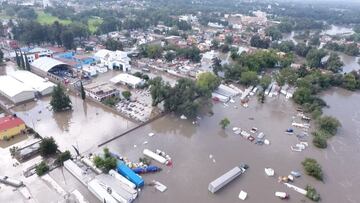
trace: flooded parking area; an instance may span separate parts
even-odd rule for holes
[[[50,97],[45,97],[40,100],[18,106],[13,109],[19,117],[23,119],[27,124],[44,137],[54,137],[61,151],[68,150],[75,154],[73,146],[79,149],[80,153],[88,151],[96,146],[102,141],[108,139],[117,135],[129,128],[135,126],[135,123],[120,116],[111,111],[105,109],[98,104],[91,102],[84,102],[80,97],[69,95],[72,102],[73,109],[74,110],[56,113],[50,110]]]
[[[311,202],[307,198],[278,182],[277,177],[281,175],[287,175],[293,170],[298,170],[303,174],[301,178],[295,180],[294,185],[305,188],[307,184],[314,186],[321,195],[322,201],[331,203],[344,202],[354,203],[360,201],[357,191],[359,186],[360,173],[359,128],[358,121],[345,120],[345,116],[333,112],[341,111],[340,106],[332,105],[333,95],[325,95],[324,98],[332,106],[324,112],[338,117],[342,123],[353,123],[344,125],[337,136],[331,139],[328,149],[324,150],[316,149],[311,143],[311,137],[308,138],[309,148],[301,152],[292,152],[289,147],[299,142],[296,137],[284,133],[285,129],[289,128],[296,112],[294,104],[282,98],[268,98],[266,104],[259,104],[254,97],[250,102],[249,108],[235,107],[238,103],[226,105],[218,104],[213,106],[214,113],[212,117],[204,116],[197,127],[187,120],[182,120],[174,116],[167,116],[114,141],[107,145],[111,150],[135,161],[142,156],[143,149],[147,148],[152,150],[161,149],[171,156],[174,163],[172,167],[162,166],[163,171],[155,174],[143,175],[146,182],[156,180],[166,185],[169,189],[164,193],[157,192],[153,187],[145,187],[137,202],[234,202],[239,201],[238,195],[241,190],[248,192],[248,198],[246,202],[256,203],[261,202],[279,202],[278,198],[273,195],[277,191],[283,191],[289,193],[291,198],[288,202]],[[247,172],[215,194],[211,194],[207,189],[209,183],[242,162],[251,166]],[[272,144],[268,146],[259,146],[233,133],[231,128],[235,126],[240,127],[249,131],[252,127],[256,127],[265,134]],[[317,181],[313,178],[304,174],[301,163],[307,157],[315,158],[322,165],[325,176],[324,182]],[[225,116],[231,121],[230,128],[223,131],[218,124]],[[275,171],[275,177],[267,177],[264,172],[264,167],[272,167]],[[355,116],[359,114],[347,111],[343,114]],[[360,95],[356,94],[352,99],[353,103]],[[147,135],[151,132],[156,133],[152,138]],[[351,168],[346,166],[352,162]],[[340,101],[338,105],[342,105]]]

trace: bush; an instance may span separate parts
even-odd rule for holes
[[[320,196],[317,192],[316,189],[308,185],[309,186],[306,186],[305,190],[307,191],[306,196],[307,197],[311,200],[317,202],[320,200]]]
[[[71,154],[68,150],[64,152],[60,154],[59,154],[55,162],[57,163],[55,164],[62,165],[63,165],[63,161],[64,163],[65,161],[70,159],[71,158]]]
[[[308,175],[312,176],[318,180],[323,180],[323,173],[321,167],[317,162],[315,159],[310,158],[306,158],[302,163],[303,166],[305,170]]]
[[[327,148],[327,142],[326,138],[322,135],[319,135],[318,132],[314,132],[313,135],[314,135],[313,142],[314,146],[315,146],[322,149]]]
[[[57,144],[56,144],[54,139],[52,137],[48,138],[48,137],[42,140],[40,144],[40,151],[41,155],[45,157],[55,154],[58,148]]]
[[[122,95],[126,100],[130,100],[131,94],[131,92],[129,91],[124,91],[123,90]]]
[[[44,175],[48,170],[49,172],[49,166],[43,161],[38,165],[36,166],[35,170],[37,175],[40,176]]]
[[[320,129],[321,130],[326,133],[327,136],[330,137],[331,137],[337,133],[337,128],[341,126],[340,122],[335,118],[330,116],[322,116],[324,117],[320,117],[317,121],[318,124]]]
[[[107,173],[109,170],[117,168],[116,167],[117,163],[117,159],[111,156],[109,152],[108,148],[104,148],[104,158],[99,156],[95,156],[93,160],[93,164],[94,163],[96,167],[100,168],[102,170]]]

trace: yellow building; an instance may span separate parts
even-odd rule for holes
[[[5,140],[10,138],[21,133],[26,127],[24,122],[19,118],[15,116],[8,116],[0,118],[0,140]]]

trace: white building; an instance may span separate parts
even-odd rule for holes
[[[105,49],[101,49],[94,54],[95,58],[110,69],[114,69],[118,68],[125,72],[129,71],[131,68],[130,61],[132,60],[127,56],[127,52],[121,51],[112,51]]]
[[[129,74],[123,73],[122,73],[110,79],[110,82],[114,84],[116,84],[121,83],[119,84],[127,85],[133,88],[135,88],[139,86],[144,84],[144,80],[140,78]]]
[[[8,75],[10,76],[21,82],[25,85],[32,88],[34,91],[39,93],[44,96],[45,95],[51,94],[55,85],[55,84],[40,77],[28,71],[20,70],[12,72]]]
[[[19,103],[34,99],[35,97],[35,91],[30,87],[10,76],[4,75],[6,76],[0,76],[0,94],[5,97],[12,102],[16,104]]]

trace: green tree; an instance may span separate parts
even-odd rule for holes
[[[314,146],[315,146],[322,149],[327,148],[327,142],[326,135],[324,135],[322,131],[315,131],[317,132],[313,132],[313,142]]]
[[[306,46],[306,44],[302,43],[298,43],[295,47],[294,49],[296,54],[302,57],[306,57],[306,56],[310,50],[311,48],[310,46]]]
[[[129,91],[124,91],[123,90],[122,95],[126,100],[130,100],[131,96],[131,92]]]
[[[141,47],[141,54],[145,57],[151,58],[153,59],[160,58],[162,55],[163,50],[161,46],[159,45],[146,45]]]
[[[221,120],[219,124],[220,125],[222,129],[224,129],[230,124],[230,120],[227,118],[225,118]]]
[[[29,60],[26,54],[25,55],[25,68],[27,71],[31,71],[31,67],[29,61]]]
[[[321,66],[321,59],[326,56],[326,52],[324,50],[320,49],[320,50],[314,48],[310,50],[306,56],[306,60],[309,67],[310,66],[312,68],[317,68]]]
[[[229,45],[231,45],[233,42],[233,36],[229,35],[228,34],[225,38],[225,43]]]
[[[266,75],[261,78],[259,83],[260,85],[263,89],[264,90],[270,85],[271,81],[272,81],[271,76]]]
[[[211,93],[220,85],[221,81],[218,77],[210,72],[204,72],[206,73],[201,73],[197,78],[196,82],[196,86],[197,90],[201,96],[205,96],[209,98],[211,97]]]
[[[40,152],[42,156],[47,157],[51,155],[55,154],[58,148],[58,146],[53,138],[54,137],[44,137],[40,143]]]
[[[348,73],[346,74],[345,74],[343,78],[343,82],[342,86],[347,89],[353,91],[357,88],[357,84],[356,77],[355,78],[354,74]]]
[[[69,30],[64,30],[66,31],[62,32],[61,37],[62,44],[63,44],[65,48],[69,50],[74,48],[74,34]]]
[[[4,56],[4,54],[0,48],[0,64],[4,63],[3,62]]]
[[[173,51],[170,51],[166,52],[166,53],[164,57],[165,58],[167,62],[169,62],[173,61],[176,57],[175,53]]]
[[[165,84],[165,83],[161,77],[155,77],[149,81],[150,87],[150,92],[152,99],[152,105],[155,106],[156,106],[164,100],[168,95],[171,88],[169,84]]]
[[[257,96],[259,102],[264,103],[265,103],[265,98],[266,100],[265,93],[264,89],[263,89],[261,90],[260,90]]]
[[[219,48],[219,41],[218,41],[214,39],[215,40],[212,40],[211,44],[211,48],[215,49]]]
[[[62,166],[65,161],[70,159],[71,157],[71,153],[67,150],[64,152],[59,154],[56,159],[55,162],[57,164],[61,166]]]
[[[280,31],[277,27],[273,26],[268,28],[265,31],[266,36],[270,36],[273,41],[274,41],[278,40],[282,38],[282,35]]]
[[[16,58],[16,62],[18,67],[20,67],[21,66],[20,57],[17,50],[15,50]]]
[[[303,104],[311,102],[313,98],[312,95],[311,90],[307,88],[303,87],[301,87],[297,89],[294,93],[293,97],[294,101],[298,104]]]
[[[65,92],[63,88],[62,88],[59,83],[54,89],[52,94],[52,98],[51,99],[50,104],[55,112],[57,112],[72,108],[71,101],[69,97]]]
[[[82,81],[80,84],[80,91],[82,100],[85,100],[86,96],[85,90],[84,89]]]
[[[353,44],[347,45],[346,44],[345,49],[344,53],[351,56],[358,56],[359,54],[359,48],[358,48],[356,43],[351,43]]]
[[[260,39],[262,38],[258,35],[255,35],[251,37],[250,41],[250,45],[253,47],[261,48],[265,49],[269,48],[270,44],[270,40],[268,39]]]
[[[49,171],[49,166],[45,163],[47,162],[42,161],[41,163],[36,166],[35,170],[37,175],[40,176],[44,175],[45,173]]]
[[[119,41],[115,40],[111,38],[109,38],[105,41],[105,45],[106,49],[113,51],[119,50],[123,50],[123,44]]]
[[[342,71],[342,67],[344,64],[341,60],[338,54],[336,53],[331,53],[325,65],[326,69],[327,69],[333,72],[333,73],[337,73]]]
[[[25,68],[25,60],[23,55],[21,51],[20,54],[20,65],[21,69],[25,70],[26,66]]]
[[[117,160],[117,159],[111,156],[108,148],[104,148],[104,153],[103,157],[99,156],[95,156],[93,160],[94,163],[96,167],[100,168],[102,170],[107,173],[109,171],[116,168]]]
[[[307,191],[306,196],[307,197],[311,200],[317,202],[321,200],[319,199],[321,199],[319,194],[317,193],[316,189],[308,185],[307,185],[305,189]]]
[[[303,167],[304,167],[305,171],[308,175],[312,176],[318,180],[323,180],[323,173],[321,167],[317,162],[315,159],[310,158],[306,158],[302,163]]]
[[[256,72],[252,71],[247,71],[242,73],[240,79],[240,83],[243,84],[247,86],[252,85],[257,85],[259,81],[258,77]]]
[[[218,75],[218,72],[222,70],[221,59],[220,59],[216,57],[212,59],[212,68],[215,75]]]
[[[335,135],[337,133],[337,129],[341,126],[341,124],[336,118],[329,116],[322,116],[324,117],[320,117],[317,121],[318,126],[319,125],[320,130],[327,133],[331,135]]]

